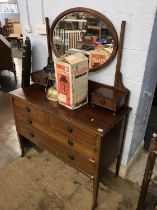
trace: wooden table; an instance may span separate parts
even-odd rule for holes
[[[45,87],[35,84],[23,89],[19,89],[11,92],[12,101],[13,103],[14,117],[22,151],[22,156],[24,153],[24,149],[23,145],[24,137],[38,145],[46,149],[69,164],[71,166],[75,168],[89,177],[93,180],[93,202],[92,209],[95,209],[97,205],[97,201],[99,182],[105,169],[109,167],[113,161],[117,158],[116,171],[116,175],[118,177],[124,142],[124,136],[126,128],[127,116],[131,108],[126,107],[118,111],[116,115],[114,116],[112,111],[96,106],[94,108],[90,103],[76,110],[71,110],[61,105],[57,102],[47,101],[45,94]]]

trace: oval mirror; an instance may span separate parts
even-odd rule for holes
[[[89,71],[95,71],[103,68],[110,63],[113,59],[117,51],[118,40],[116,31],[112,23],[107,17],[96,11],[88,8],[76,7],[78,8],[73,8],[65,11],[58,16],[56,18],[53,23],[51,27],[51,32],[50,36],[52,49],[56,57],[60,57],[62,55],[66,54],[70,54],[80,52],[87,56],[89,60]]]

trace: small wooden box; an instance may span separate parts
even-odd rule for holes
[[[111,87],[101,87],[91,92],[91,103],[102,107],[106,108],[115,112],[126,104],[126,100],[127,98],[128,92],[122,91],[117,90]]]

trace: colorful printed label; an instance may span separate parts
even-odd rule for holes
[[[70,104],[70,97],[71,99],[70,90],[70,76],[69,67],[57,64],[56,65],[57,80],[58,88],[58,94],[59,100],[63,102],[64,104],[65,102],[65,105],[69,106]]]

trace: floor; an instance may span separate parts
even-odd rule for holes
[[[0,168],[2,168],[7,165],[13,160],[20,156],[20,151],[19,144],[17,138],[16,131],[12,114],[11,106],[7,103],[9,102],[10,103],[8,94],[7,96],[5,93],[4,95],[0,96],[0,131],[1,129],[0,136]]]
[[[34,149],[30,149],[23,158],[19,158],[0,171],[0,184],[1,188],[0,205],[0,209],[7,210],[47,210],[90,210],[92,201],[92,181],[81,173],[65,164],[53,155],[45,151],[42,153],[37,153]],[[114,176],[111,172],[107,172],[105,177],[100,185],[97,210],[135,210],[139,191],[139,187],[131,182],[123,180],[120,178],[114,178]]]
[[[21,61],[19,58],[15,58],[18,80],[16,84],[12,73],[5,71],[0,75],[0,131],[0,187],[1,191],[0,202],[0,210],[61,210],[88,210],[91,208],[92,192],[92,181],[51,154],[45,151],[39,154],[34,148],[29,147],[25,157],[20,158],[20,148],[18,142],[11,109],[11,103],[7,92],[20,87],[21,81]],[[98,206],[97,210],[135,210],[136,208],[141,183],[147,158],[147,152],[141,152],[140,156],[125,180],[120,178],[114,178],[114,174],[110,171],[107,172],[101,183],[99,193]],[[153,210],[152,203],[149,199],[147,210]],[[155,167],[154,176],[157,171],[157,167]]]
[[[0,168],[2,168],[15,159],[20,156],[20,150],[17,138],[16,131],[13,118],[12,112],[11,103],[8,92],[18,88],[21,86],[21,71],[22,63],[21,59],[15,57],[14,60],[16,67],[17,76],[18,80],[17,83],[15,82],[14,75],[13,73],[6,70],[1,72],[0,73],[0,130],[2,131],[0,135]]]

